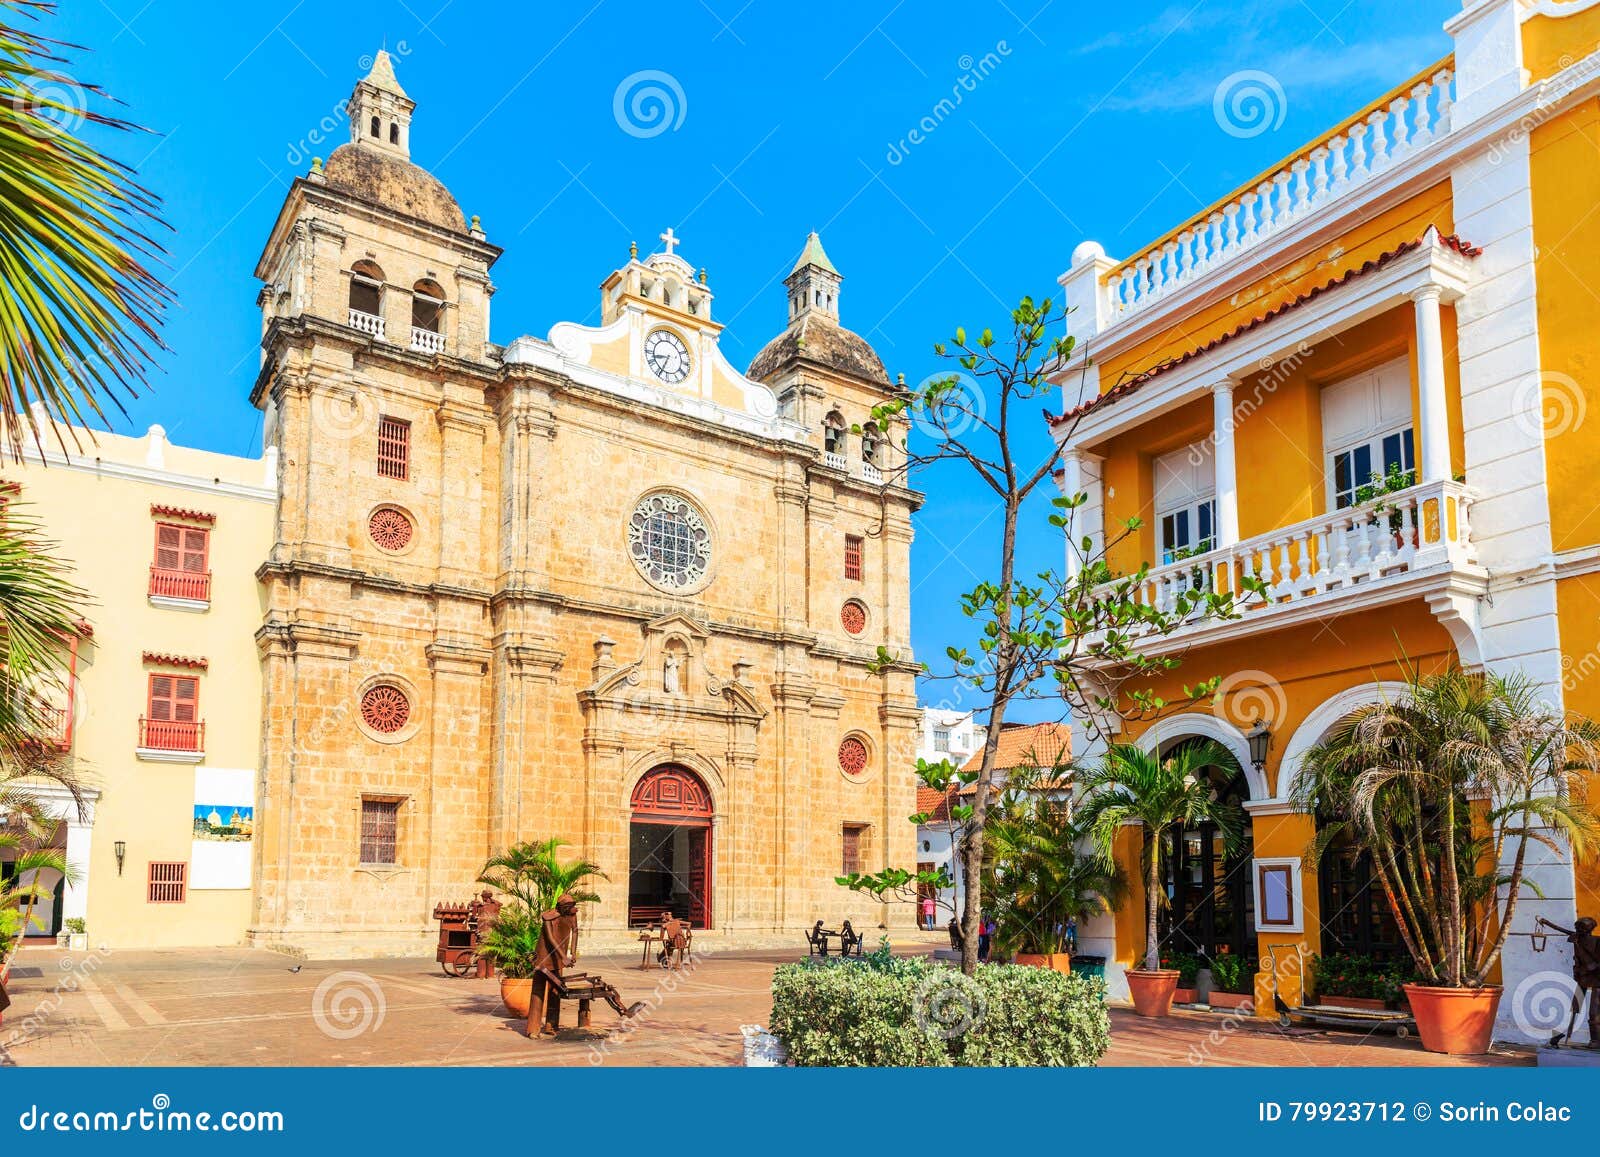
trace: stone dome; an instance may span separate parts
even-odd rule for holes
[[[457,202],[444,185],[430,173],[414,163],[376,148],[349,142],[336,149],[325,164],[323,174],[327,185],[361,199],[449,230],[463,233],[466,229],[465,218]]]
[[[865,340],[824,314],[808,313],[798,318],[782,333],[766,345],[750,363],[745,376],[757,381],[767,381],[796,359],[819,364],[851,377],[885,386],[889,384],[888,375],[880,358]]]

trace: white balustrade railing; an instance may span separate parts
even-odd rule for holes
[[[445,339],[443,335],[420,327],[412,326],[411,332],[410,348],[414,351],[429,353],[443,353],[445,348]]]
[[[823,455],[823,462],[826,467],[844,472],[847,468],[846,457],[842,454],[829,451],[825,451]]]
[[[1468,516],[1471,500],[1465,485],[1452,481],[1422,484],[1221,548],[1151,569],[1131,593],[1135,602],[1170,614],[1176,611],[1182,594],[1197,588],[1223,594],[1243,591],[1247,576],[1264,584],[1265,594],[1243,593],[1239,607],[1248,617],[1331,592],[1352,590],[1443,564],[1469,565],[1475,562]]]
[[[1444,66],[1380,100],[1255,185],[1205,211],[1154,245],[1110,270],[1103,286],[1111,320],[1121,320],[1147,307],[1238,254],[1253,247],[1450,132],[1453,71]]]
[[[883,475],[881,469],[877,466],[868,462],[863,462],[861,470],[862,478],[869,483],[880,484],[883,482]]]
[[[381,340],[385,338],[385,321],[382,316],[368,313],[354,308],[349,308],[347,324],[352,328]]]

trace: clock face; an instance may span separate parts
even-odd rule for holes
[[[690,357],[687,348],[677,335],[667,330],[657,330],[648,335],[645,344],[645,360],[651,371],[666,384],[678,384],[687,377],[690,369]]]

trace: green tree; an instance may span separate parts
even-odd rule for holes
[[[560,850],[570,846],[567,841],[554,837],[543,841],[520,843],[487,860],[477,880],[513,897],[533,916],[553,908],[562,894],[570,892],[579,903],[596,903],[600,897],[584,885],[590,879],[609,879],[594,862],[581,859],[564,860]]]
[[[1005,341],[986,329],[974,337],[958,327],[950,342],[935,344],[934,353],[954,367],[873,409],[880,427],[907,416],[928,445],[906,448],[906,470],[958,463],[996,501],[1000,520],[996,573],[961,596],[961,611],[974,625],[978,647],[948,646],[949,677],[977,691],[988,730],[978,769],[961,773],[947,761],[917,764],[922,782],[941,791],[958,781],[973,786],[971,801],[951,807],[962,864],[962,967],[969,975],[976,968],[988,808],[994,793],[997,744],[1010,709],[1021,699],[1050,697],[1094,730],[1111,721],[1151,717],[1169,704],[1146,686],[1151,676],[1178,666],[1178,658],[1143,654],[1141,645],[1208,617],[1236,617],[1240,597],[1264,589],[1252,579],[1235,591],[1217,593],[1197,581],[1160,608],[1136,597],[1149,572],[1148,563],[1131,575],[1114,572],[1107,554],[1143,524],[1133,517],[1095,539],[1073,528],[1074,515],[1089,500],[1083,492],[1054,497],[1047,524],[1064,537],[1073,564],[1066,574],[1050,569],[1031,576],[1019,570],[1017,553],[1025,508],[1060,465],[1066,430],[1039,453],[1036,402],[1051,393],[1076,345],[1065,331],[1065,311],[1025,296],[1013,312]],[[847,887],[881,895],[914,893],[916,883],[938,884],[940,873],[889,872],[838,878]],[[1183,689],[1184,701],[1210,696],[1219,681],[1215,678]],[[885,669],[905,660],[880,647],[876,666]]]
[[[1373,871],[1424,984],[1450,987],[1483,987],[1501,953],[1523,890],[1537,891],[1525,872],[1530,845],[1583,854],[1600,834],[1595,813],[1585,804],[1587,776],[1600,770],[1600,727],[1590,720],[1555,712],[1540,700],[1537,685],[1521,674],[1469,673],[1454,668],[1428,677],[1413,672],[1402,695],[1355,710],[1307,755],[1294,792],[1296,804],[1325,818],[1311,854],[1319,858],[1329,843],[1347,833],[1355,846],[1370,853]]]
[[[159,224],[156,198],[134,181],[132,171],[78,134],[79,127],[120,132],[142,131],[128,121],[77,105],[104,98],[96,86],[80,83],[61,69],[60,45],[19,23],[54,11],[54,5],[36,0],[0,0],[0,317],[0,420],[6,448],[20,457],[25,437],[42,447],[39,412],[65,450],[58,422],[82,425],[90,418],[106,420],[105,401],[122,410],[121,395],[134,397],[150,366],[148,348],[162,346],[156,329],[171,294],[145,263],[157,260],[161,251],[144,229]]]
[[[1082,796],[1076,820],[1090,835],[1105,866],[1115,865],[1115,842],[1126,824],[1141,824],[1144,838],[1141,861],[1145,893],[1147,938],[1144,968],[1152,971],[1160,968],[1158,913],[1165,896],[1161,883],[1168,852],[1168,835],[1175,826],[1213,822],[1223,836],[1227,854],[1236,852],[1243,834],[1243,814],[1236,804],[1215,801],[1208,768],[1217,767],[1239,773],[1238,763],[1229,751],[1212,740],[1184,744],[1166,758],[1128,743],[1111,744],[1100,761],[1077,779]]]

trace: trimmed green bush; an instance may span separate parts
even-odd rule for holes
[[[1104,1005],[1104,982],[1098,978],[1011,965],[980,965],[973,979],[956,969],[927,961],[900,959],[883,968],[805,962],[779,967],[774,974],[771,1031],[783,1041],[791,1061],[798,1066],[1095,1066],[1109,1044],[1109,1018]]]

